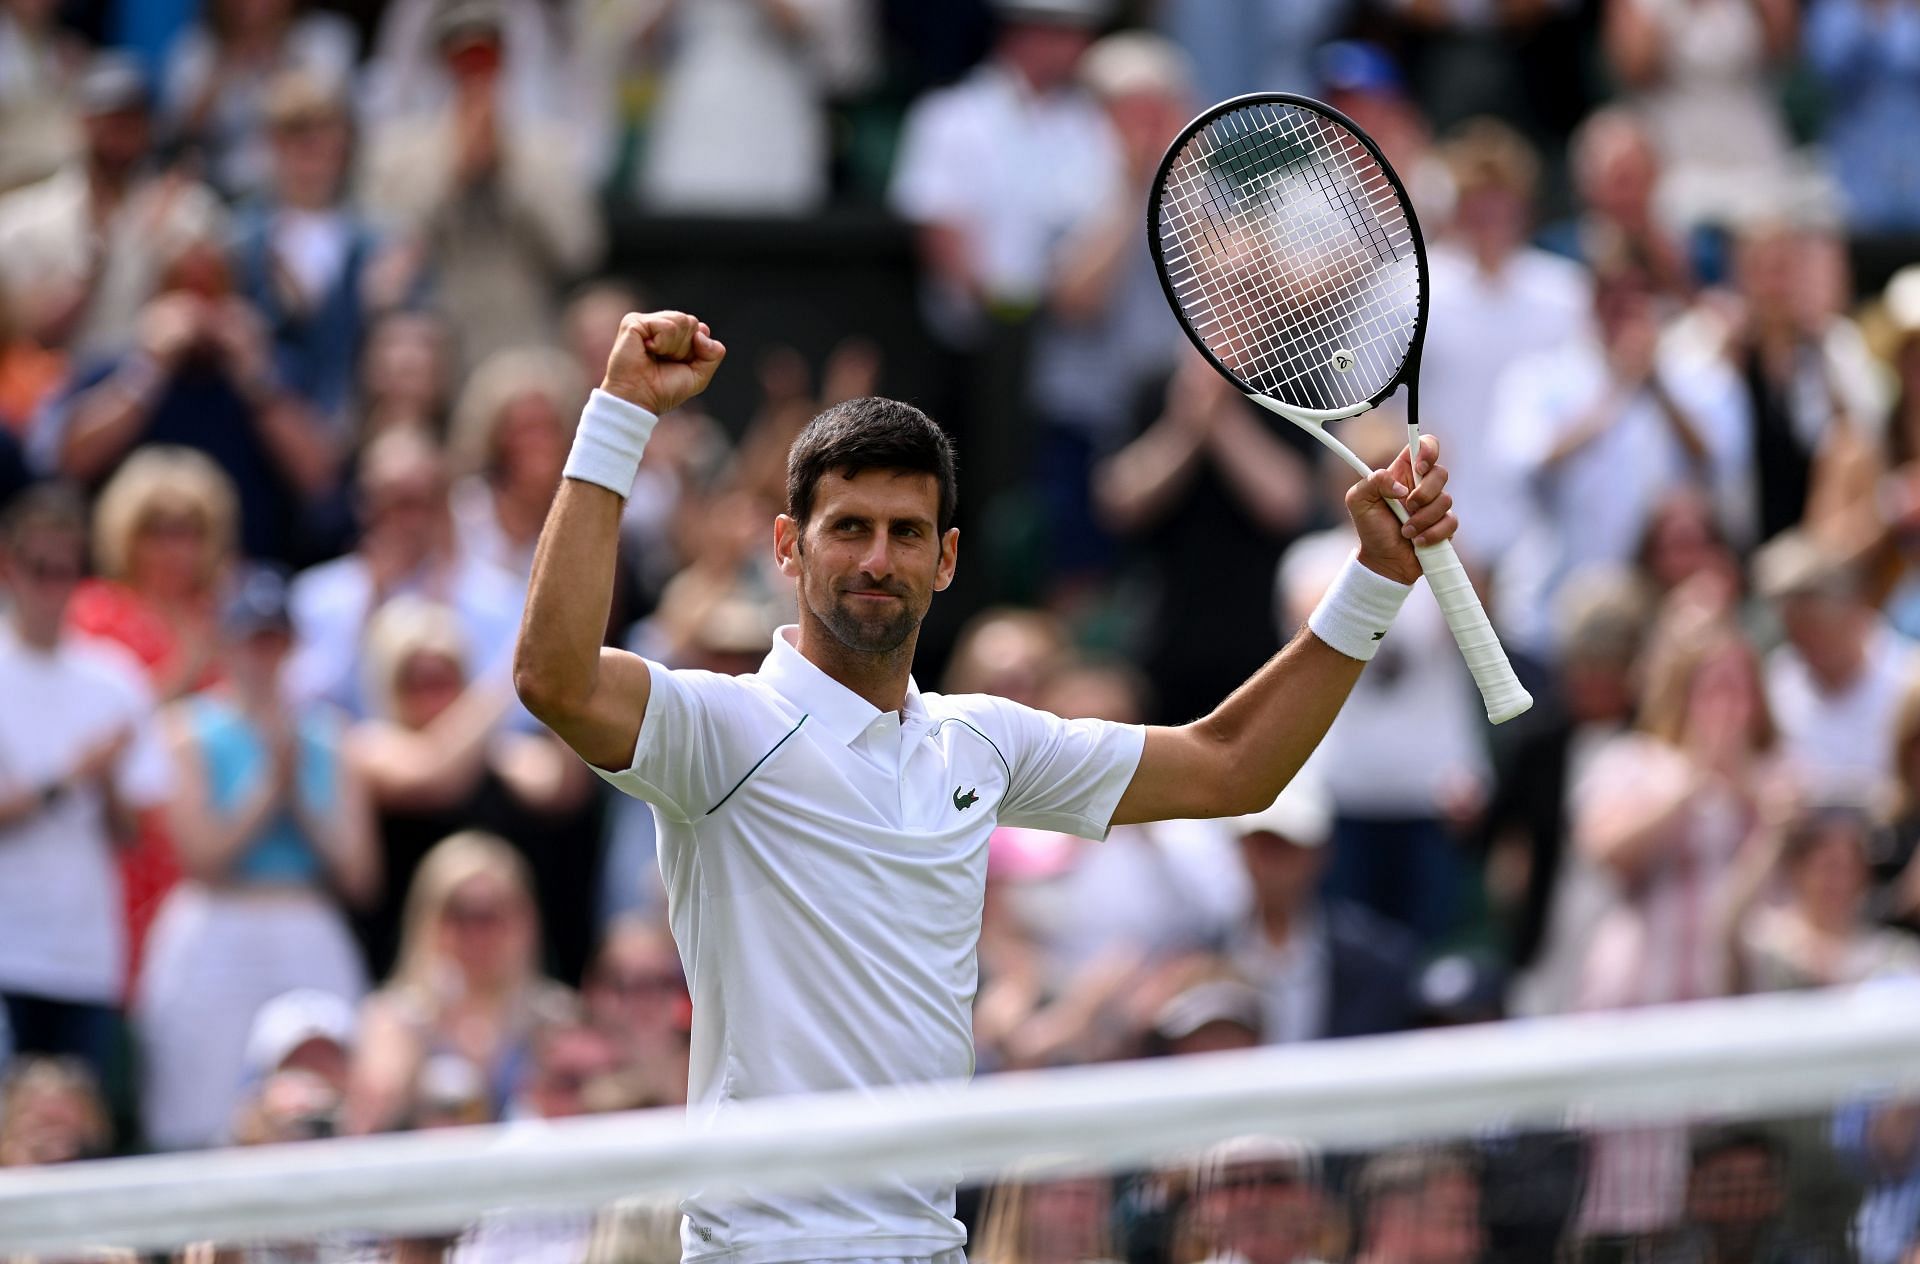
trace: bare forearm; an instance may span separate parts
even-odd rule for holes
[[[1253,518],[1270,531],[1283,532],[1298,527],[1312,504],[1306,463],[1237,406],[1219,420],[1214,433],[1215,464],[1232,493]]]
[[[1193,429],[1171,418],[1164,418],[1136,440],[1096,467],[1092,474],[1094,502],[1100,518],[1109,529],[1123,533],[1139,530],[1157,520],[1191,479],[1201,451],[1201,440]]]
[[[263,398],[258,405],[257,423],[261,437],[270,456],[294,490],[304,497],[318,497],[333,486],[342,456],[338,445],[328,433],[323,423],[300,401],[288,395]]]
[[[593,693],[599,672],[600,650],[612,603],[622,500],[607,489],[568,478],[562,484],[538,541],[525,612],[514,660],[514,685],[531,712],[545,720],[557,708],[583,705]]]
[[[62,476],[90,481],[116,462],[133,442],[149,417],[153,385],[143,373],[132,370],[117,374],[82,394],[74,403],[71,424],[60,446],[59,461]]]

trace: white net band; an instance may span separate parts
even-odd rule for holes
[[[1775,996],[1626,1013],[1587,1015],[1217,1055],[1171,1076],[1162,1061],[988,1078],[971,1085],[781,1099],[743,1106],[709,1129],[667,1110],[537,1125],[509,1125],[210,1153],[105,1161],[0,1175],[0,1253],[63,1250],[100,1242],[151,1250],[204,1240],[284,1239],[339,1230],[449,1229],[491,1210],[593,1206],[636,1195],[730,1188],[806,1188],[890,1178],[989,1174],[1037,1157],[1104,1168],[1155,1160],[1252,1131],[1328,1146],[1364,1146],[1535,1125],[1627,1126],[1651,1120],[1733,1118],[1834,1107],[1864,1096],[1920,1089],[1920,991],[1891,983],[1843,992]]]

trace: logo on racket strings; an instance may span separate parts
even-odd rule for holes
[[[1331,356],[1330,363],[1333,368],[1343,374],[1351,372],[1357,362],[1357,357],[1353,351],[1345,349],[1337,349]]]

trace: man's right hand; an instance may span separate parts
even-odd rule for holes
[[[629,313],[623,318],[601,389],[658,415],[671,411],[705,389],[727,352],[724,346],[712,337],[707,325],[684,313],[669,311],[650,313]]]

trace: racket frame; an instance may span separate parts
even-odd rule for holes
[[[1406,386],[1409,452],[1419,453],[1418,378],[1430,306],[1429,271],[1424,237],[1406,187],[1373,138],[1345,113],[1326,103],[1291,92],[1255,92],[1230,98],[1207,108],[1186,125],[1169,144],[1151,182],[1148,209],[1149,244],[1159,282],[1183,332],[1203,357],[1250,401],[1306,430],[1364,479],[1374,471],[1327,428],[1327,424],[1369,412]],[[1397,193],[1416,258],[1417,304],[1414,326],[1405,355],[1396,372],[1368,399],[1336,409],[1311,409],[1288,404],[1254,389],[1216,355],[1193,326],[1174,287],[1163,245],[1161,202],[1170,169],[1193,136],[1223,115],[1262,105],[1291,107],[1328,117],[1357,139],[1371,156]],[[1415,549],[1417,556],[1479,686],[1490,723],[1500,724],[1529,710],[1533,700],[1514,675],[1450,541]],[[1388,499],[1388,505],[1403,523],[1409,516],[1402,502]]]

